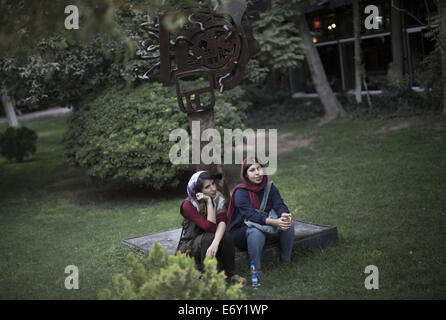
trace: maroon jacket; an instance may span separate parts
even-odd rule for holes
[[[219,222],[226,222],[227,217],[225,212],[227,211],[217,212],[216,219],[216,223],[211,222],[201,215],[189,200],[184,201],[182,208],[183,210],[183,217],[193,221],[198,227],[206,232],[210,232],[215,233]]]

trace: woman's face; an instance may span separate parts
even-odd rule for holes
[[[248,180],[253,184],[260,184],[263,180],[264,170],[260,164],[256,162],[257,163],[253,163],[248,169],[246,173]]]
[[[203,185],[203,189],[202,187],[201,192],[205,195],[209,196],[213,199],[216,195],[217,189],[215,181],[210,179],[206,179],[208,180],[204,180]]]

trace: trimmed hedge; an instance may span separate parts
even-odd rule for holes
[[[69,120],[69,128],[63,140],[66,154],[71,164],[82,167],[87,168],[90,176],[103,180],[112,179],[123,179],[141,186],[148,186],[158,189],[164,186],[176,186],[179,182],[178,176],[187,170],[187,165],[172,165],[169,160],[169,151],[174,142],[169,142],[169,133],[175,128],[187,128],[187,118],[178,109],[176,97],[165,87],[157,83],[150,83],[134,89],[128,88],[107,90],[105,94],[74,111]]]
[[[20,127],[16,128],[12,127],[8,127],[5,132],[0,135],[0,154],[10,161],[14,159],[18,162],[22,162],[24,158],[36,152],[36,148],[37,136],[36,132],[26,127]]]
[[[169,135],[172,130],[180,128],[188,130],[188,122],[187,115],[179,110],[174,87],[165,87],[158,83],[145,83],[136,88],[112,88],[86,105],[75,109],[69,120],[69,128],[63,139],[66,154],[71,164],[86,168],[90,176],[101,180],[116,179],[123,179],[136,185],[158,189],[165,187],[175,187],[180,182],[179,178],[189,169],[187,165],[172,165],[169,159],[169,152],[174,143],[169,141]],[[218,100],[215,107],[215,124],[217,128],[242,128],[243,108],[235,108],[227,95],[224,100],[222,95]]]

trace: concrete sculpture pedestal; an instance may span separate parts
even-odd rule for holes
[[[294,243],[294,250],[303,249],[308,249],[323,248],[335,244],[338,239],[337,226],[331,226],[315,224],[301,221],[294,220],[294,230],[295,234]],[[156,241],[170,254],[175,254],[175,253],[181,233],[181,228],[169,230],[132,238],[123,239],[121,243],[124,246],[132,248],[136,248],[144,251],[149,252]],[[263,259],[270,259],[278,254],[278,250],[273,250],[279,246],[276,242],[265,247]],[[236,261],[247,261],[247,252],[238,250],[236,248]]]

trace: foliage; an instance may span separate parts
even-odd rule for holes
[[[246,117],[246,113],[252,102],[248,100],[245,94],[245,90],[240,86],[235,88],[222,94],[217,93],[216,100],[216,104],[214,108],[215,120],[215,126],[220,132],[223,136],[223,128],[229,128],[235,129],[237,128],[244,129],[245,125]]]
[[[245,97],[245,91],[240,85],[230,90],[220,93],[214,90],[215,97],[214,116],[215,127],[218,129],[223,136],[223,128],[238,128],[242,129],[244,125],[246,111],[252,103]],[[202,78],[199,79],[180,82],[180,87],[183,92],[204,87],[210,85]],[[202,104],[206,104],[210,101],[210,97],[207,97],[204,93],[200,97]]]
[[[382,94],[377,98],[383,103],[385,107],[390,108],[395,108],[399,106],[405,105],[409,105],[415,103],[419,95],[411,88],[409,76],[406,75],[399,79],[395,78],[390,78],[382,87]]]
[[[106,85],[112,85],[124,81],[131,82],[135,81],[134,68],[142,62],[135,60],[136,41],[132,37],[147,12],[144,7],[140,7],[141,1],[102,0],[93,2],[76,3],[80,13],[80,30],[64,30],[64,20],[67,16],[64,12],[65,5],[73,4],[65,1],[60,1],[53,5],[39,2],[38,6],[47,6],[48,10],[42,15],[42,10],[36,10],[37,2],[25,3],[19,0],[15,3],[1,2],[0,7],[12,13],[5,21],[6,27],[0,30],[0,38],[5,38],[5,53],[0,60],[0,75],[2,84],[6,86],[11,97],[25,97],[31,104],[64,106],[75,105],[88,95],[95,94]],[[34,29],[37,20],[40,24]],[[13,44],[8,42],[14,38]]]
[[[74,105],[80,102],[86,95],[96,93],[106,85],[110,85],[125,81],[130,82],[136,81],[133,71],[139,61],[133,61],[136,43],[131,37],[136,28],[143,19],[143,12],[130,4],[107,8],[109,12],[104,26],[114,25],[109,31],[103,30],[103,26],[92,26],[92,22],[81,24],[82,28],[75,32],[61,29],[48,35],[44,33],[32,42],[34,46],[25,50],[25,54],[8,54],[0,59],[0,75],[11,96],[26,98],[31,104],[48,105]],[[84,4],[82,14],[84,18],[94,15],[93,9]],[[86,29],[91,31],[88,35],[84,33]],[[79,36],[72,36],[73,32]],[[101,7],[101,2],[96,5]],[[27,45],[22,45],[26,49]]]
[[[1,73],[12,87],[11,94],[17,97],[25,97],[30,104],[58,105],[67,106],[75,104],[86,95],[96,92],[108,83],[116,83],[123,78],[122,62],[119,58],[123,49],[117,42],[106,42],[101,38],[96,38],[89,42],[82,45],[68,43],[65,38],[55,37],[42,40],[39,44],[38,49],[23,62],[16,58],[6,58],[0,61]]]
[[[116,9],[126,4],[129,1],[119,0],[114,0],[78,1],[75,3],[69,0],[62,0],[56,1],[50,0],[32,1],[18,0],[16,1],[0,1],[0,12],[4,13],[2,16],[2,24],[0,30],[0,51],[9,57],[16,56],[26,57],[32,53],[42,39],[47,39],[62,33],[64,38],[76,41],[85,41],[93,38],[99,34],[118,39],[120,36],[120,32],[113,18],[113,13]],[[80,18],[78,30],[66,30],[64,26],[65,19],[69,16],[65,12],[66,6],[75,4],[78,7]]]
[[[246,93],[244,98],[252,103],[246,111],[246,124],[250,126],[256,126],[260,124],[277,124],[297,120],[304,120],[322,116],[323,110],[319,100],[312,99],[306,100],[292,98],[291,94],[288,89],[278,88],[272,88],[267,85],[257,85],[252,84],[244,86]]]
[[[182,299],[186,300],[193,299],[247,299],[241,290],[241,284],[235,284],[227,287],[226,278],[223,272],[218,272],[216,259],[206,258],[204,262],[204,271],[202,275],[195,267],[195,263],[194,259],[180,253],[175,256],[169,256],[166,250],[162,250],[161,246],[156,242],[149,255],[140,261],[131,252],[127,257],[129,268],[128,275],[119,274],[113,275],[113,282],[114,296],[111,290],[107,289],[102,290],[98,295],[99,299],[103,300],[108,299],[121,300],[138,299],[153,300]]]
[[[79,109],[75,110],[69,122],[69,129],[64,138],[65,151],[70,163],[88,169],[88,174],[101,180],[112,179],[123,179],[141,186],[151,186],[156,189],[166,186],[176,186],[179,182],[179,175],[187,170],[183,165],[172,165],[169,160],[169,151],[172,144],[169,140],[169,133],[174,129],[187,127],[186,117],[178,111],[177,100],[170,90],[157,83],[150,83],[135,89],[129,88],[120,89],[112,88],[105,93]]]
[[[24,158],[36,152],[36,148],[37,136],[36,132],[26,127],[20,127],[16,128],[12,127],[8,127],[5,132],[0,135],[0,152],[6,159],[10,161],[14,159],[18,162],[22,162]]]
[[[289,6],[285,3],[279,3],[271,9],[261,14],[261,19],[253,23],[254,36],[259,41],[261,48],[257,56],[260,62],[266,65],[271,69],[285,71],[289,68],[297,67],[304,58],[303,45],[298,33],[294,20],[296,12],[295,10],[290,10]]]
[[[187,165],[172,165],[169,159],[169,152],[174,142],[169,141],[169,135],[172,130],[179,128],[188,129],[187,115],[179,111],[174,87],[165,87],[156,82],[144,84],[136,88],[111,88],[106,92],[86,105],[75,109],[73,114],[69,121],[69,128],[64,138],[65,152],[71,164],[86,168],[90,176],[101,180],[116,179],[123,179],[140,186],[151,187],[158,189],[169,186],[174,187],[179,183],[181,175],[187,171]],[[243,103],[236,107],[231,102],[231,97],[236,100],[236,93],[241,94],[241,89],[235,90],[233,94],[218,96],[215,108],[215,125],[223,135],[223,128],[241,128],[243,124]]]
[[[442,104],[434,103],[433,99],[421,92],[414,91],[410,86],[407,77],[400,81],[390,81],[380,94],[375,95],[371,95],[372,107],[368,105],[367,99],[363,98],[362,104],[357,104],[353,95],[345,94],[338,96],[339,100],[345,107],[346,112],[348,113],[350,118],[355,119],[393,118],[398,117],[410,117],[424,114],[425,115],[437,113]]]
[[[265,82],[269,73],[269,68],[265,66],[261,66],[258,60],[254,58],[251,58],[248,62],[245,72],[244,81],[248,83],[255,84],[261,84]]]
[[[420,69],[415,73],[416,79],[424,89],[423,95],[425,99],[432,102],[432,105],[442,105],[443,89],[443,83],[445,75],[442,76],[442,67],[441,62],[442,52],[446,51],[446,40],[441,38],[439,34],[439,28],[435,28],[426,34],[427,38],[435,42],[434,50],[422,60]]]

